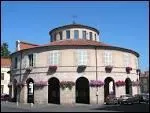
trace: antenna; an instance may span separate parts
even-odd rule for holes
[[[78,17],[75,15],[72,16],[73,20],[73,24],[76,24],[75,19]]]

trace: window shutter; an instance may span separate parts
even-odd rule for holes
[[[33,66],[36,67],[37,55],[37,53],[34,53],[33,56]]]
[[[15,66],[15,57],[12,58],[12,63],[11,64],[13,70]]]
[[[84,52],[84,58],[83,58],[85,61],[85,63],[83,64],[87,65],[88,59],[87,60],[88,56],[86,49]]]
[[[59,50],[58,55],[58,65],[62,64],[61,63],[61,52]]]
[[[49,52],[48,59],[48,65],[52,65],[52,54],[53,56],[52,52]]]
[[[29,57],[28,56],[29,55],[25,56],[26,63],[26,67],[29,67]]]
[[[76,52],[77,64],[78,65],[82,64],[81,63],[80,60],[81,62],[80,51],[81,50],[77,50]]]
[[[17,57],[17,69],[21,68],[20,67],[20,57]]]
[[[106,55],[106,51],[104,51],[103,56],[104,59],[103,59],[105,67],[107,65],[106,62],[106,57],[107,59]]]
[[[50,63],[50,51],[47,56],[47,64],[49,67]]]
[[[26,56],[23,57],[23,63],[22,61],[23,65],[23,68],[26,68]]]

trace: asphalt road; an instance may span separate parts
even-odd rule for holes
[[[83,104],[67,105],[63,105],[47,104],[39,104],[31,106],[30,104],[19,104],[18,107],[16,103],[7,102],[9,103],[1,102],[1,112],[130,112],[128,111],[133,112],[149,112],[149,104],[142,104],[126,105],[89,105]]]

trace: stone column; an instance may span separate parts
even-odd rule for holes
[[[23,103],[27,103],[27,84],[23,84],[25,85],[21,88],[20,95],[20,102]]]

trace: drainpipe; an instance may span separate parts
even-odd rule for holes
[[[20,76],[19,81],[21,84],[21,79],[22,69],[21,71],[22,67],[22,52],[20,52]],[[19,100],[20,98],[21,88],[19,94]]]
[[[137,94],[140,94],[140,85],[138,85],[137,90]],[[139,72],[138,75],[138,81],[140,84],[140,76],[141,72]],[[138,69],[140,69],[139,66],[139,56],[138,59]]]
[[[95,53],[96,65],[96,82],[98,80],[97,73],[97,48],[95,46]],[[97,103],[98,105],[98,86],[96,86],[96,93]]]

